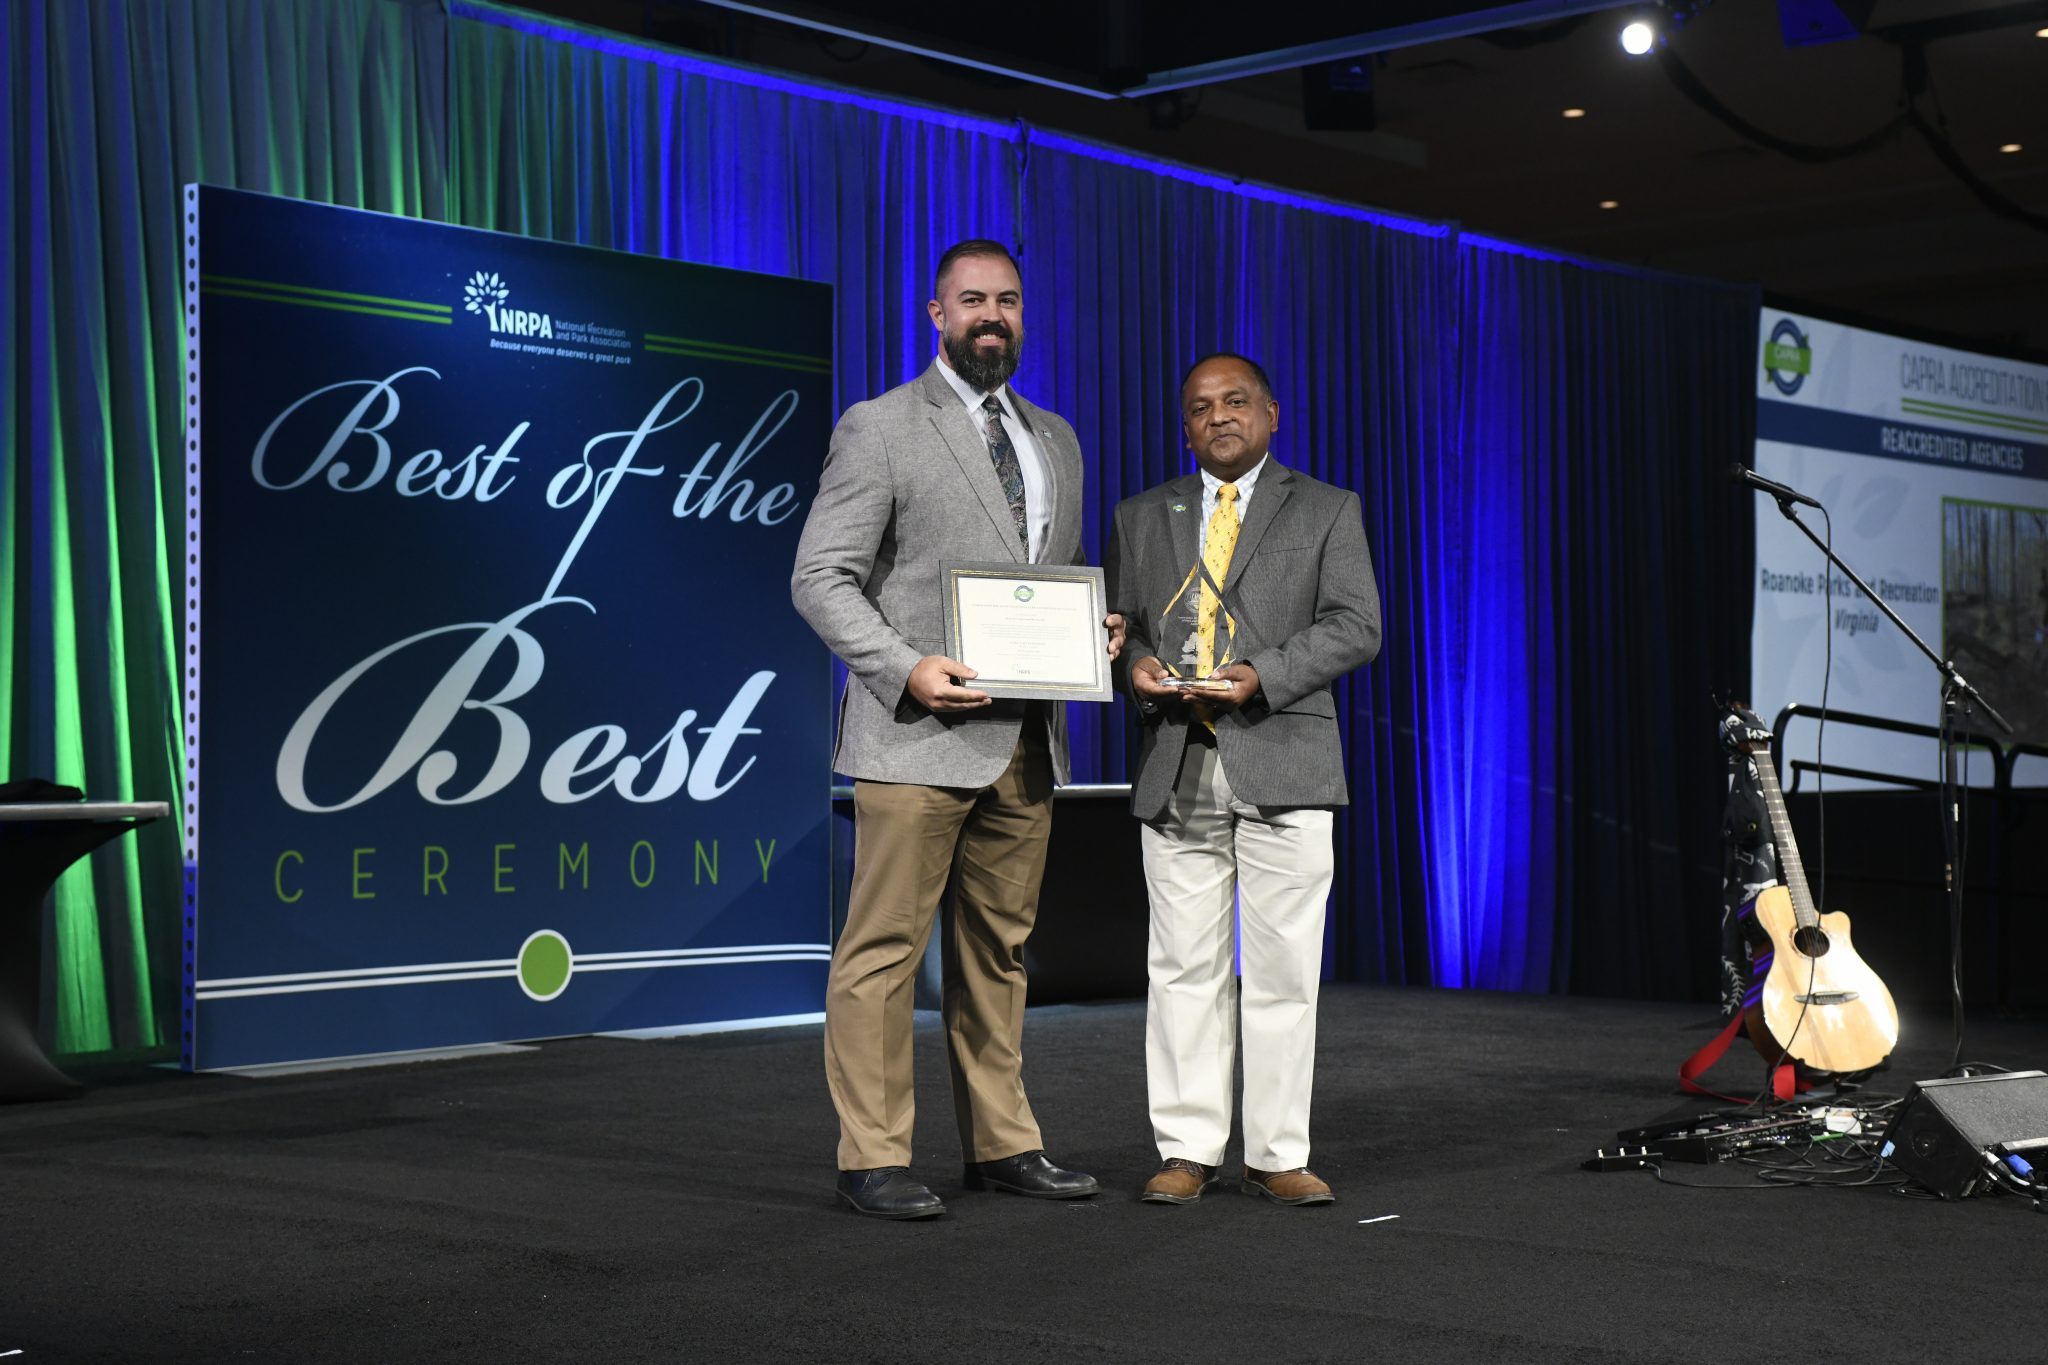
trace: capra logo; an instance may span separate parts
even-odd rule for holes
[[[1791,319],[1785,317],[1775,325],[1764,348],[1763,363],[1769,380],[1778,391],[1787,396],[1795,395],[1812,369],[1812,354],[1809,339]]]
[[[511,290],[496,272],[480,271],[474,273],[464,286],[465,310],[485,316],[493,332],[525,337],[554,338],[552,319],[546,313],[504,307]]]

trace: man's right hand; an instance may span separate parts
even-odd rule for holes
[[[976,671],[957,661],[943,656],[932,655],[921,658],[909,675],[905,688],[913,700],[935,713],[968,711],[988,705],[992,699],[988,694],[960,686],[953,679],[971,679],[977,676]]]
[[[1156,703],[1171,700],[1184,702],[1187,698],[1182,689],[1166,686],[1164,680],[1173,676],[1157,657],[1148,656],[1134,661],[1129,669],[1132,689],[1138,697]]]

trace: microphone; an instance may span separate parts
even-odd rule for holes
[[[1732,482],[1746,485],[1754,489],[1771,495],[1782,503],[1788,501],[1818,508],[1823,507],[1820,502],[1787,486],[1764,477],[1738,462],[1729,464],[1727,477]]]

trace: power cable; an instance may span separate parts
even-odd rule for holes
[[[1905,108],[1867,134],[1844,143],[1824,145],[1799,142],[1778,136],[1752,123],[1715,96],[1679,58],[1668,42],[1655,49],[1659,65],[1681,94],[1743,138],[1792,159],[1814,164],[1830,162],[1865,153],[1891,140],[1908,119]]]
[[[2048,214],[2031,211],[2000,191],[1973,170],[1943,130],[1917,107],[1920,94],[1932,92],[1924,42],[1901,44],[1901,90],[1896,114],[1865,134],[1846,142],[1828,145],[1807,143],[1781,137],[1748,120],[1716,96],[1679,57],[1667,41],[1655,50],[1659,67],[1683,96],[1742,138],[1768,150],[1808,164],[1823,164],[1866,153],[1890,142],[1902,129],[1912,129],[1925,143],[1941,165],[1994,215],[2048,232]]]

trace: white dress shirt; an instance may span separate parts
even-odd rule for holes
[[[1003,424],[1017,457],[1024,482],[1029,562],[1039,563],[1049,534],[1053,507],[1050,472],[1027,422],[1022,418],[1005,384],[993,391],[1003,411]],[[952,369],[941,352],[938,369],[969,411],[971,425],[987,451],[986,418],[982,405],[989,394],[976,390]]]
[[[1205,470],[1201,470],[1203,490],[1201,508],[1199,547],[1201,553],[1206,554],[1206,538],[1209,525],[1219,500],[1218,491],[1224,482]],[[1257,464],[1234,480],[1237,489],[1236,510],[1241,527],[1258,478],[1271,457],[1263,455]]]

